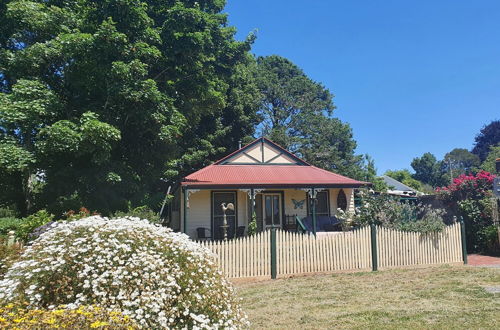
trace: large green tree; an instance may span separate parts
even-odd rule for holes
[[[9,188],[17,194],[1,194],[0,203],[15,202],[25,213],[33,207],[34,181],[44,184],[42,192],[34,202],[58,211],[83,205],[105,213],[125,208],[131,203],[156,205],[164,189],[161,179],[173,181],[192,169],[198,168],[236,146],[239,139],[252,133],[256,120],[255,110],[260,95],[254,81],[255,61],[248,53],[253,38],[240,42],[234,39],[235,29],[227,25],[227,15],[222,13],[225,2],[220,0],[176,1],[130,0],[125,1],[107,0],[44,0],[32,1],[15,0],[0,2],[0,151],[0,177],[9,177]]]
[[[495,120],[484,126],[480,131],[478,135],[476,135],[475,140],[474,148],[472,149],[472,153],[478,156],[482,162],[485,160],[490,150],[490,147],[494,146],[500,143],[500,120]]]
[[[411,176],[415,179],[429,185],[433,187],[441,186],[445,184],[441,170],[442,166],[440,161],[437,160],[435,156],[431,153],[427,152],[422,155],[422,157],[417,157],[412,160],[411,165],[415,173]]]
[[[477,155],[470,153],[467,149],[461,148],[455,148],[444,156],[442,163],[442,170],[444,175],[448,175],[448,179],[450,179],[450,181],[461,174],[471,173],[471,172],[476,170],[479,165],[481,164],[480,159]]]
[[[485,171],[492,173],[497,173],[496,168],[496,159],[500,159],[500,142],[498,145],[489,147],[491,148],[484,162],[482,163],[480,168]]]
[[[297,66],[287,59],[279,56],[275,55],[257,58],[257,83],[262,95],[262,102],[258,112],[260,119],[257,129],[257,134],[266,136],[316,166],[346,175],[361,179],[366,178],[362,168],[363,158],[354,154],[356,143],[349,125],[331,116],[335,106],[333,102],[333,94],[321,84],[312,80]]]

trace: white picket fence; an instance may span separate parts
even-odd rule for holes
[[[217,256],[219,267],[223,270],[227,277],[232,278],[271,276],[270,255],[270,237],[271,231],[264,231],[252,236],[239,238],[227,241],[206,241],[200,243],[211,250]]]
[[[312,235],[306,235],[282,231],[277,231],[277,271],[279,275],[287,275],[337,271],[344,270],[357,270],[370,269],[371,265],[370,234],[370,228],[368,226],[348,232],[319,233],[317,239]]]
[[[377,226],[377,239],[378,263],[381,268],[397,267],[415,265],[440,264],[447,263],[462,262],[462,247],[460,223],[456,223],[446,227],[441,233],[421,234],[413,232],[404,232]]]
[[[276,267],[277,277],[311,273],[319,273],[341,271],[370,270],[372,266],[371,230],[369,225],[355,230],[346,232],[318,233],[318,236],[288,232],[280,230],[276,231]],[[379,268],[401,267],[405,266],[462,262],[461,230],[459,222],[446,227],[441,233],[424,234],[404,232],[377,226],[376,242],[378,264]],[[216,255],[219,265],[228,278],[263,277],[271,277],[271,231],[265,231],[250,237],[245,237],[227,241],[199,242],[212,251]]]

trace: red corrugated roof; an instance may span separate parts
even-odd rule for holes
[[[333,186],[358,187],[369,183],[356,180],[321,169],[311,165],[218,165],[214,164],[206,167],[185,177],[181,185],[196,186],[291,186]]]

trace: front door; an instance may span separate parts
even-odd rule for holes
[[[282,212],[281,207],[281,194],[277,193],[265,193],[262,195],[263,201],[262,201],[264,229],[266,230],[272,228],[281,228],[281,221],[282,215],[281,217]]]

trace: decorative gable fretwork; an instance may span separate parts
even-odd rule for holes
[[[219,164],[224,165],[256,165],[260,164],[271,165],[307,165],[294,155],[270,141],[266,139],[259,139],[240,149],[233,154],[220,161]]]

